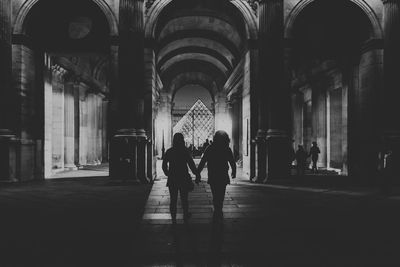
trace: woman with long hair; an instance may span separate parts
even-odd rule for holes
[[[167,183],[167,187],[169,188],[170,198],[170,210],[172,221],[175,225],[176,221],[177,205],[178,192],[180,194],[184,217],[183,216],[185,223],[191,216],[188,210],[188,193],[193,184],[192,179],[188,171],[188,166],[197,177],[197,169],[191,155],[185,146],[184,137],[181,133],[176,133],[173,138],[173,143],[172,148],[168,149],[164,155],[162,167],[163,171],[168,178]]]
[[[224,131],[217,131],[214,136],[212,144],[205,151],[198,168],[199,175],[207,162],[208,174],[208,184],[210,184],[213,197],[214,215],[214,219],[219,219],[223,217],[223,202],[225,197],[226,187],[230,183],[229,170],[229,165],[231,166],[232,172],[232,179],[236,178],[236,163],[235,163],[232,151],[229,146],[230,140],[228,134]],[[196,183],[200,183],[200,174],[196,179]]]

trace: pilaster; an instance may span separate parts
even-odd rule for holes
[[[13,124],[16,120],[16,96],[12,89],[12,55],[11,32],[11,0],[2,0],[0,3],[0,79],[0,181],[12,181],[16,179],[17,166],[16,143],[15,129]]]
[[[75,83],[78,83],[73,76],[67,79],[65,84],[64,95],[64,140],[65,144],[64,151],[64,168],[71,170],[77,169],[75,162]]]
[[[382,134],[385,145],[388,149],[394,149],[400,152],[400,123],[392,118],[400,112],[400,105],[398,105],[398,100],[400,97],[400,92],[399,88],[400,84],[399,78],[400,74],[399,61],[400,63],[400,37],[399,33],[400,29],[400,5],[398,0],[382,0],[384,7],[384,78],[384,89],[381,98],[382,113],[380,117],[382,121]]]
[[[290,126],[290,106],[289,87],[285,84],[284,53],[284,36],[283,13],[283,0],[264,0],[259,2],[259,51],[260,65],[259,81],[257,93],[258,103],[259,128],[256,139],[257,153],[256,181],[260,182],[264,182],[268,179],[283,178],[288,176],[290,172],[290,162],[289,158],[290,148],[290,144],[288,134]]]
[[[118,104],[116,114],[115,131],[112,138],[110,146],[110,176],[114,179],[148,182],[146,163],[146,145],[148,140],[146,135],[145,128],[144,108],[145,102],[145,73],[144,50],[144,13],[143,0],[120,0],[119,25],[120,40],[118,52],[118,70],[119,82],[116,96]]]

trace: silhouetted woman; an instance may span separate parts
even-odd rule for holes
[[[176,133],[173,138],[173,146],[166,151],[163,161],[162,168],[166,176],[168,176],[167,184],[170,194],[170,212],[173,223],[176,223],[177,204],[178,192],[180,193],[184,216],[184,221],[187,221],[191,215],[188,210],[188,194],[191,181],[191,177],[188,171],[188,165],[193,173],[197,174],[196,167],[188,149],[185,147],[184,136],[180,133]]]
[[[232,151],[229,147],[229,142],[230,142],[228,134],[224,131],[217,131],[214,136],[213,142],[205,151],[198,168],[198,173],[200,174],[206,163],[207,163],[208,173],[208,182],[210,185],[213,197],[214,213],[214,219],[222,218],[223,214],[222,209],[227,185],[230,184],[230,178],[228,173],[230,164],[232,171],[232,178],[236,178],[236,166]],[[197,184],[200,180],[200,175],[196,179]]]

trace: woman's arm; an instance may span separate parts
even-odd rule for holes
[[[207,149],[204,153],[202,158],[199,164],[197,169],[197,173],[196,182],[200,182],[201,178],[201,173],[206,163],[207,159]]]
[[[167,152],[164,156],[162,164],[162,169],[165,175],[167,176],[169,175],[168,160],[167,154],[168,154]]]
[[[236,162],[235,162],[233,154],[231,149],[229,149],[229,151],[228,160],[232,170],[232,178],[236,178]]]
[[[193,174],[197,176],[198,175],[198,171],[191,155],[188,152],[188,162],[187,162]]]

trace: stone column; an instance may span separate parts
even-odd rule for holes
[[[284,51],[283,0],[264,0],[260,2],[259,18],[260,20],[259,40],[260,62],[260,76],[257,96],[259,100],[259,129],[257,139],[257,181],[266,181],[267,179],[282,178],[289,176],[290,172],[290,162],[289,158],[290,144],[288,134],[290,127],[290,105],[289,86],[285,84]]]
[[[162,150],[164,146],[164,152],[171,147],[172,141],[171,131],[172,127],[172,108],[171,104],[172,102],[170,94],[163,92],[160,94],[160,98],[158,107],[158,111],[156,127],[157,135],[157,142],[158,154],[160,157],[164,154]]]
[[[382,127],[382,134],[387,146],[400,151],[399,146],[400,148],[400,124],[398,120],[394,119],[400,112],[400,106],[398,103],[398,99],[400,99],[400,70],[399,66],[400,58],[400,15],[399,0],[382,0],[384,7],[384,87],[383,93],[381,96],[382,101],[381,105],[382,113],[380,119]]]
[[[231,139],[231,135],[232,121],[229,115],[228,110],[228,101],[226,96],[224,93],[220,93],[215,96],[215,106],[214,104],[215,112],[215,131],[222,130],[226,131],[229,135]]]
[[[99,94],[97,94],[96,97],[96,119],[97,123],[96,128],[97,128],[96,143],[96,163],[100,165],[102,161],[102,144],[103,146],[102,139],[102,129],[103,125],[102,120],[102,98],[103,96]]]
[[[69,77],[71,78],[66,80],[64,91],[64,140],[65,144],[64,151],[64,168],[67,169],[72,170],[76,169],[75,160],[75,100],[75,92],[74,94],[75,88],[75,84],[76,82],[75,77]]]
[[[120,0],[119,35],[118,67],[119,83],[116,97],[118,102],[117,111],[116,131],[113,136],[111,146],[110,177],[117,179],[129,180],[147,182],[146,165],[146,147],[147,137],[144,128],[144,98],[145,94],[144,89],[144,64],[144,15],[143,0]]]
[[[78,169],[80,166],[80,133],[81,129],[80,124],[81,126],[80,113],[81,108],[80,93],[81,83],[82,82],[78,81],[74,84],[74,90],[73,94],[74,98],[74,164]]]
[[[94,154],[95,146],[95,136],[94,119],[95,121],[94,114],[94,93],[89,90],[87,97],[87,112],[88,116],[87,125],[87,140],[88,144],[87,149],[88,154],[87,161],[88,165],[95,165],[95,152]]]
[[[83,166],[87,165],[88,151],[88,115],[87,100],[88,102],[87,94],[88,88],[85,84],[81,84],[79,88],[79,92],[80,108],[79,112],[80,114],[79,118],[80,122],[79,141],[79,165]]]
[[[12,89],[12,61],[11,24],[11,0],[2,0],[0,3],[0,180],[14,180],[16,177],[16,159],[15,126],[13,122],[17,120],[16,113],[16,97]]]
[[[229,136],[230,140],[230,147],[232,151],[233,152],[234,152],[235,142],[234,133],[235,129],[234,129],[237,124],[234,112],[234,103],[233,99],[227,101],[227,110],[226,112],[231,121],[230,132],[227,132]]]
[[[323,86],[322,82],[312,84],[312,137],[313,137],[312,141],[316,141],[321,151],[318,162],[318,167],[322,167],[327,168],[327,114],[326,91]],[[301,115],[302,113],[298,114]]]
[[[52,143],[52,167],[53,171],[60,171],[64,169],[64,152],[65,148],[64,135],[64,130],[65,126],[64,119],[65,116],[64,111],[64,77],[67,73],[65,69],[57,65],[53,65],[52,68],[53,73],[52,78]]]
[[[108,126],[107,122],[108,116],[108,100],[105,96],[102,100],[101,104],[102,106],[102,140],[102,163],[108,163]]]
[[[365,43],[362,52],[358,72],[358,85],[348,89],[352,90],[352,94],[351,92],[353,107],[349,110],[353,112],[349,125],[350,136],[349,141],[350,156],[348,159],[350,162],[350,175],[359,179],[360,183],[368,183],[373,181],[376,177],[378,168],[377,163],[379,132],[379,104],[377,100],[382,89],[383,55],[383,49],[376,49],[372,41]],[[400,122],[393,120],[393,116],[388,116],[392,118],[391,124],[395,125]]]
[[[231,119],[232,117],[232,138],[231,136],[232,150],[234,154],[234,155],[240,159],[242,155],[242,139],[243,141],[242,135],[242,131],[243,125],[242,127],[243,116],[241,111],[242,99],[242,98],[235,95],[230,97],[230,108],[229,108]]]

